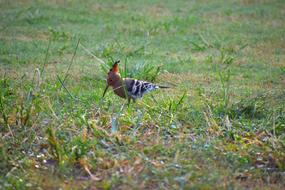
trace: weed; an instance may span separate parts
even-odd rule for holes
[[[229,94],[230,86],[230,81],[232,73],[231,72],[231,65],[233,64],[234,58],[226,53],[224,48],[221,50],[220,51],[220,62],[218,74],[219,75],[219,79],[221,83],[223,94],[223,109],[226,111],[228,107],[230,100],[230,92]]]

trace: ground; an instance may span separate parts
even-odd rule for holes
[[[285,7],[283,0],[242,0],[160,1],[156,0],[142,1],[96,1],[60,0],[44,1],[20,0],[16,1],[0,0],[0,172],[0,189],[270,189],[284,189],[285,181]],[[114,60],[121,60],[120,67],[121,75],[150,81],[171,87],[147,94],[143,99],[126,106],[127,101],[116,96],[111,90],[102,98],[108,71]]]

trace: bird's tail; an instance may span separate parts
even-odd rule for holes
[[[160,88],[164,88],[164,89],[168,88],[172,88],[170,86],[158,85],[156,85]]]

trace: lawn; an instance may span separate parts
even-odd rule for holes
[[[50,1],[36,0],[0,0],[0,183],[0,189],[268,189],[284,189],[285,185],[285,24],[285,4],[283,0],[231,0],[169,1],[149,0],[145,1],[85,0],[54,0]],[[120,60],[121,76],[145,80],[171,87],[146,94],[144,98],[127,106],[127,101],[116,96],[111,90],[102,98],[108,71],[115,60]]]

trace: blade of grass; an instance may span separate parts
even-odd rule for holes
[[[203,34],[199,34],[199,36],[203,43],[209,48],[214,47],[201,35]]]
[[[42,67],[40,72],[41,74],[42,76],[45,68],[45,66],[46,65],[48,58],[48,54],[50,49],[51,43],[51,38],[48,43],[48,45],[45,56],[44,63]]]
[[[124,66],[124,78],[128,77],[127,76],[127,66],[128,56],[125,57]]]
[[[103,68],[104,66],[107,70],[109,68],[107,67],[105,62],[101,59],[96,56],[89,50],[81,43],[79,45],[82,47],[85,52],[86,52],[97,61],[103,65]]]
[[[57,78],[61,84],[61,85],[66,91],[72,99],[78,100],[78,99],[74,97],[66,87],[60,77],[57,75]]]
[[[77,51],[80,40],[80,38],[79,38],[74,52],[70,63],[67,70],[65,74],[65,77],[63,78],[62,85],[60,89],[61,89],[66,80],[70,69],[73,63],[74,59],[75,56]]]

